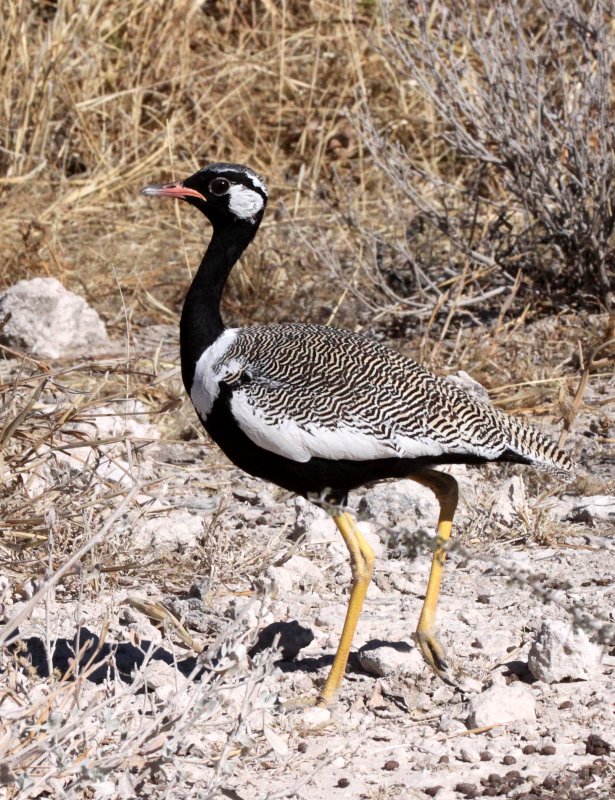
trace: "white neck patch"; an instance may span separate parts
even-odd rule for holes
[[[248,188],[242,185],[232,185],[228,193],[229,201],[229,210],[238,218],[244,220],[252,220],[263,209],[264,203],[263,199],[259,193]]]

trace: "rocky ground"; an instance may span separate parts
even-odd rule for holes
[[[315,696],[328,671],[342,625],[351,580],[347,555],[327,512],[236,472],[205,439],[197,438],[190,409],[152,415],[155,380],[136,402],[128,386],[122,399],[102,398],[70,417],[80,395],[65,367],[29,406],[26,400],[39,383],[33,377],[6,416],[20,448],[6,451],[4,479],[13,499],[5,497],[0,588],[5,640],[0,678],[0,797],[177,798],[426,798],[611,798],[615,793],[614,645],[615,507],[613,452],[586,437],[593,414],[590,395],[567,446],[595,475],[569,484],[519,468],[452,469],[461,486],[461,502],[439,607],[440,636],[459,669],[463,690],[446,686],[426,667],[412,640],[428,576],[436,504],[428,491],[406,480],[356,492],[351,505],[378,559],[338,704],[330,710],[285,707],[285,701]],[[174,328],[151,330],[138,347],[160,366],[158,382],[174,382]],[[5,387],[17,381],[24,360],[8,359],[3,366]],[[599,399],[612,395],[613,378],[607,375],[593,391]],[[37,433],[52,419],[61,421],[45,441]],[[39,422],[26,430],[22,407]],[[83,560],[68,560],[82,548]]]

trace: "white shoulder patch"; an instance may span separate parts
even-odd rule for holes
[[[196,365],[193,382],[190,394],[191,400],[200,417],[205,421],[208,416],[219,393],[219,384],[224,378],[240,370],[242,366],[238,360],[228,361],[220,365],[221,360],[238,335],[239,329],[231,328],[226,330],[203,352]]]

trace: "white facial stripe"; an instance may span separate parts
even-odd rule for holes
[[[265,196],[268,196],[267,188],[262,180],[254,172],[250,171],[248,175],[254,186],[262,191]]]
[[[229,201],[229,209],[238,218],[244,220],[251,220],[263,209],[264,203],[263,199],[259,193],[239,184],[232,185],[228,193]]]
[[[257,174],[245,166],[242,170],[245,176],[252,182],[253,186],[261,191],[267,198],[268,192],[266,185]],[[221,173],[226,173],[235,168],[235,165],[222,164],[218,165],[212,165],[207,168],[210,171]]]

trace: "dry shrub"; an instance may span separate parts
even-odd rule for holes
[[[388,191],[379,197],[382,212],[361,236],[364,270],[372,288],[360,295],[375,307],[378,294],[383,312],[396,311],[423,323],[436,315],[446,330],[452,310],[473,323],[496,317],[509,308],[515,296],[548,314],[564,305],[588,308],[610,307],[615,260],[612,240],[615,221],[611,199],[615,177],[615,129],[611,91],[615,50],[610,2],[519,0],[495,5],[477,2],[414,4],[385,3],[383,47],[395,74],[401,102],[398,117],[384,122],[372,109],[367,97],[355,117],[363,143],[388,181]],[[349,228],[362,228],[356,203],[347,203]],[[334,270],[350,275],[338,258],[331,258]],[[388,216],[394,223],[386,226],[379,221]]]

